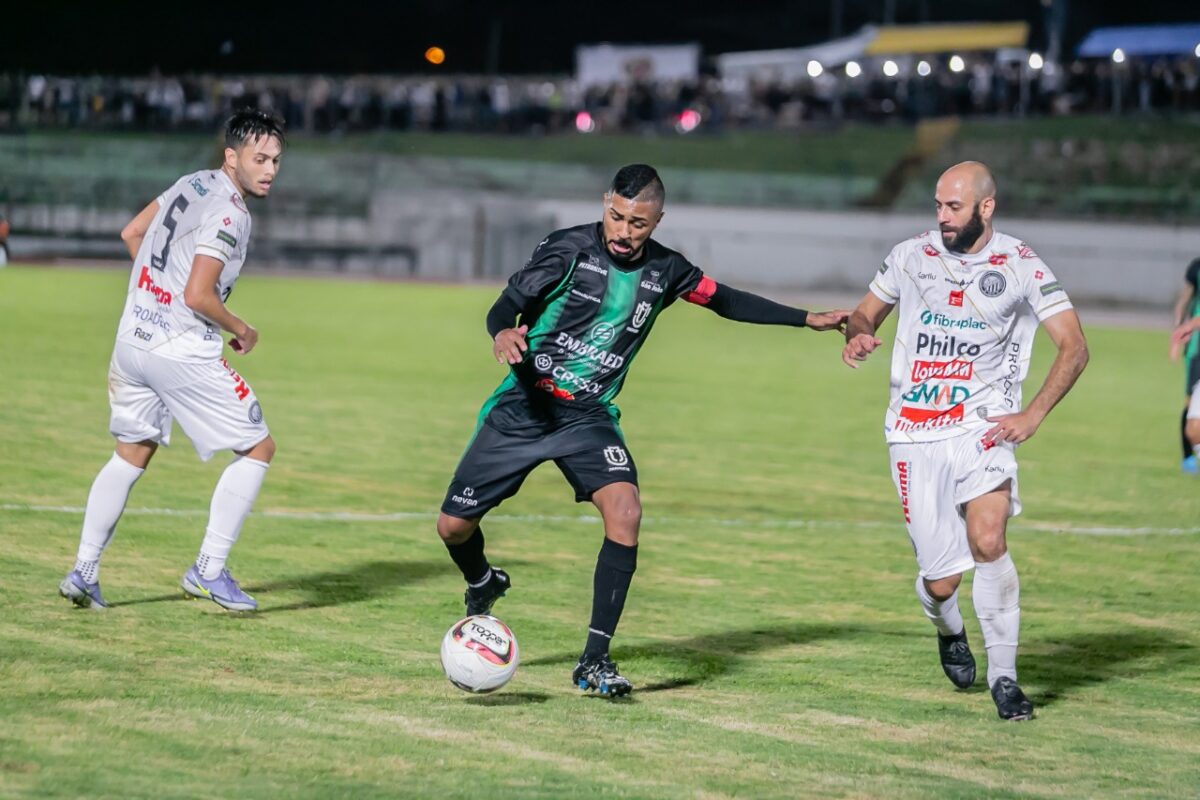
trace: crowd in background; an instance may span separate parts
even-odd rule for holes
[[[793,128],[835,120],[910,120],[943,115],[1036,115],[1093,112],[1200,112],[1200,59],[1083,61],[1034,69],[1024,61],[1003,62],[981,55],[950,68],[945,57],[893,61],[894,75],[883,74],[884,59],[862,63],[860,74],[850,78],[842,67],[788,82],[767,74],[752,80],[731,80],[708,74],[695,81],[622,84],[585,88],[566,77],[210,75],[121,77],[101,76],[0,75],[0,131],[31,127],[150,130],[210,130],[235,108],[249,106],[274,110],[285,118],[290,130],[317,133],[392,130],[522,133],[559,131],[716,130],[727,128]]]

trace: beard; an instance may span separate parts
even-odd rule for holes
[[[983,233],[985,228],[981,215],[978,202],[974,207],[971,219],[947,242],[945,234],[952,232],[943,227],[943,242],[949,251],[962,253],[970,249],[978,240]]]

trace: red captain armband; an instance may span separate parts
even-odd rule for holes
[[[707,276],[702,276],[696,288],[683,296],[684,300],[690,303],[705,306],[710,302],[717,289],[717,283]]]

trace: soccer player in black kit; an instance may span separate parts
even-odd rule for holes
[[[641,509],[635,463],[626,446],[614,403],[628,370],[660,313],[678,299],[706,307],[726,318],[744,322],[808,327],[818,331],[843,330],[849,311],[810,313],[716,283],[681,255],[649,238],[663,215],[665,191],[657,172],[650,166],[635,163],[619,170],[604,197],[603,221],[556,231],[539,243],[525,267],[513,275],[485,321],[497,362],[509,365],[510,373],[482,406],[475,432],[452,478],[436,528],[466,581],[466,614],[486,614],[511,586],[510,576],[487,561],[480,521],[487,512],[515,494],[528,474],[543,461],[553,460],[574,489],[577,502],[591,501],[602,515],[605,535],[594,572],[593,603],[587,641],[571,680],[580,688],[612,697],[628,694],[633,687],[609,657],[609,643],[615,631],[636,566]]]

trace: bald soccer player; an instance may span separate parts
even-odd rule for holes
[[[994,178],[984,164],[966,161],[944,172],[934,191],[938,228],[894,246],[848,323],[842,361],[854,369],[882,344],[875,331],[896,305],[899,309],[891,369],[891,394],[884,425],[894,480],[919,567],[915,590],[925,613],[936,628],[943,671],[955,686],[964,690],[975,681],[975,662],[969,648],[957,596],[963,573],[974,567],[973,600],[988,657],[987,680],[1001,720],[1030,720],[1034,708],[1017,683],[1016,657],[1020,614],[1018,575],[1006,543],[1006,521],[1020,512],[1015,447],[1030,438],[1075,382],[1088,361],[1087,343],[1066,291],[1048,267],[1024,242],[992,229],[996,190]],[[1034,335],[1040,321],[1059,351],[1040,390],[1027,405],[1022,405],[1021,384],[1027,373]]]

